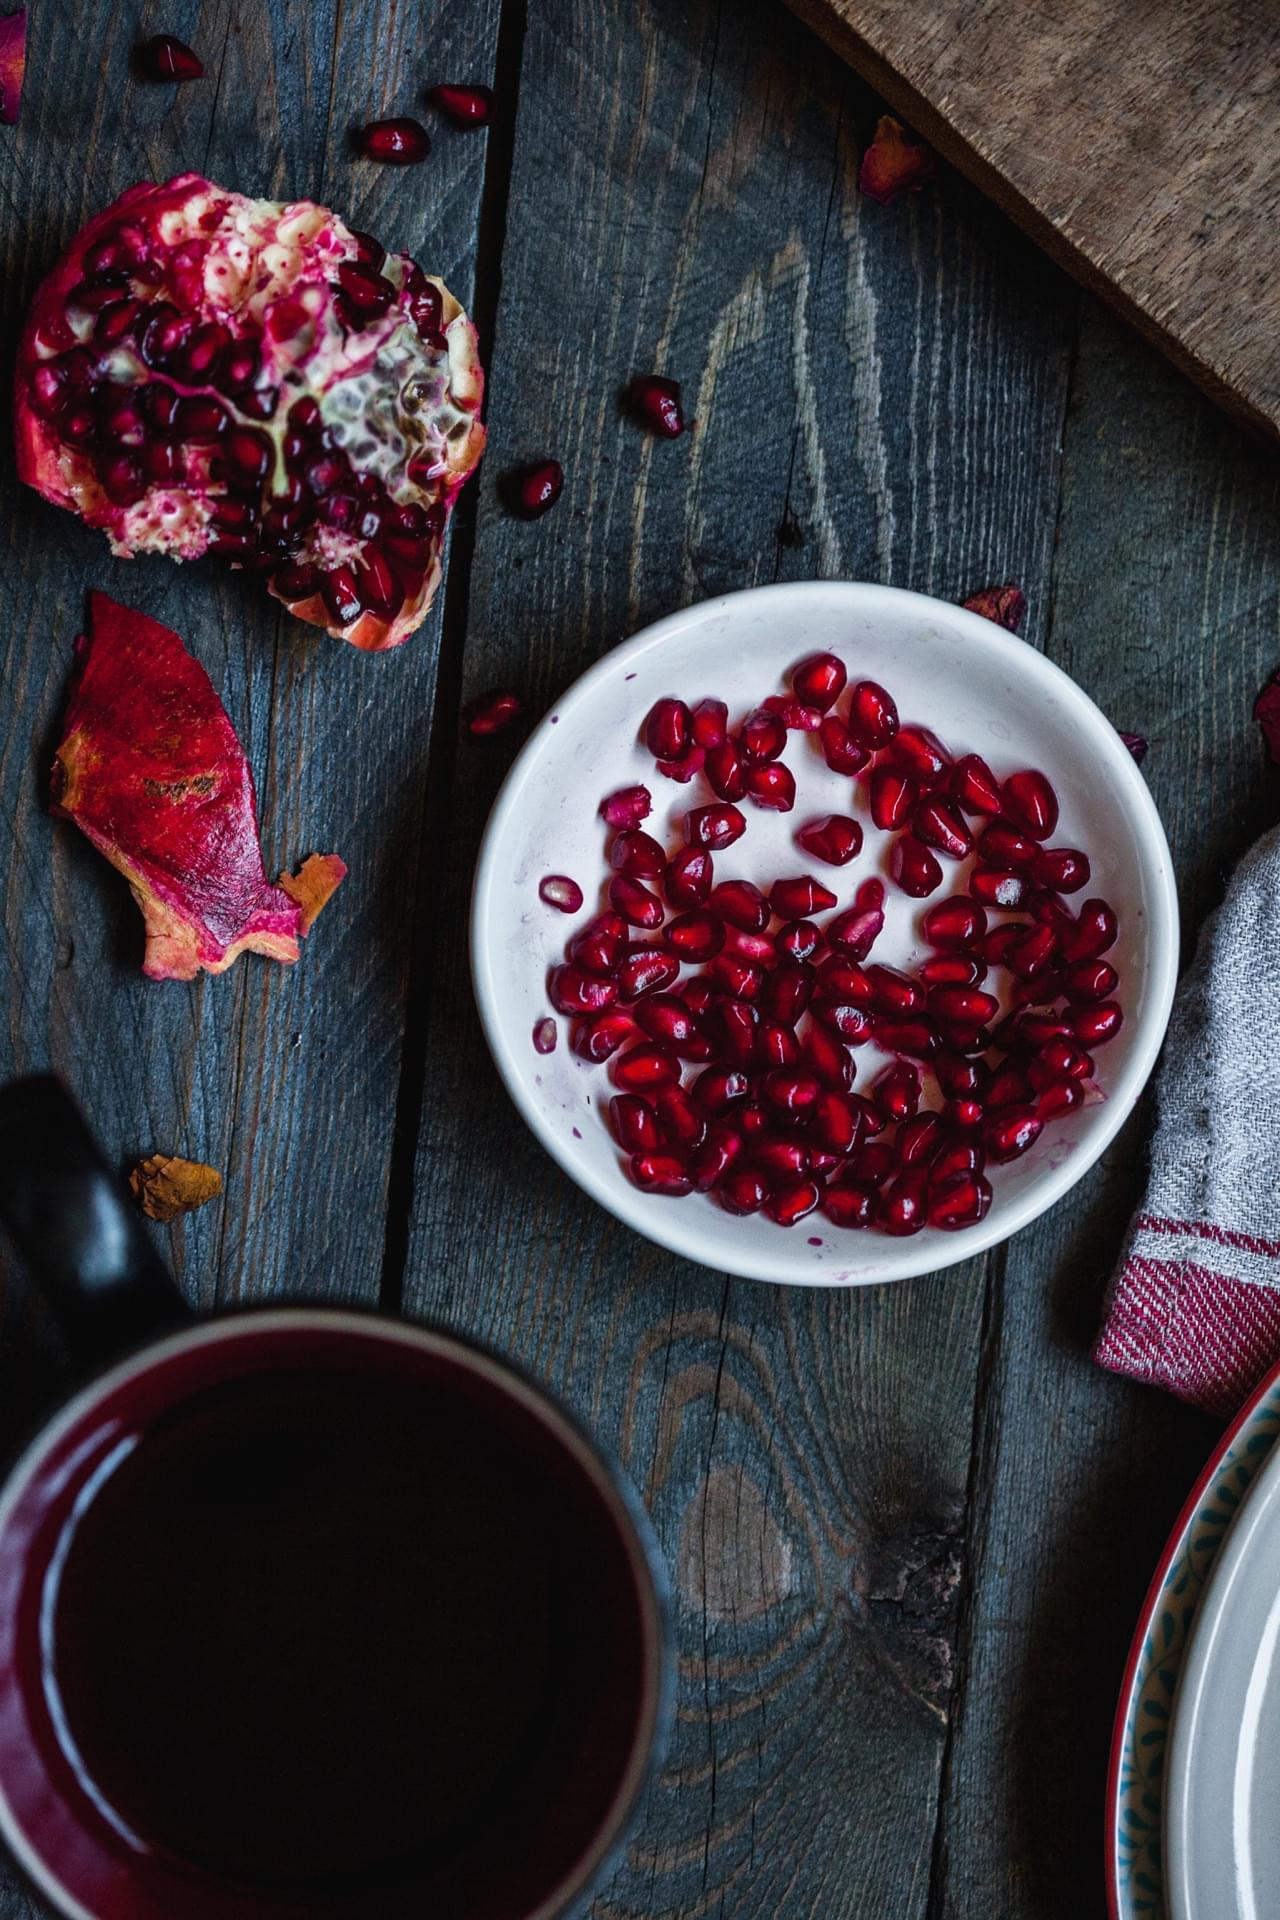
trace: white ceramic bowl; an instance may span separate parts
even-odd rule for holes
[[[479,1012],[498,1069],[526,1121],[566,1171],[617,1218],[676,1253],[742,1277],[797,1284],[848,1285],[895,1280],[963,1260],[1006,1238],[1061,1198],[1112,1141],[1150,1074],[1169,1018],[1178,949],[1177,898],[1167,841],[1148,788],[1115,730],[1083,691],[1032,647],[976,614],[914,593],[867,584],[816,582],[766,586],[718,598],[664,618],[607,654],[563,695],[527,741],[501,789],[486,830],[472,895],[472,965]],[[894,694],[903,719],[933,726],[954,752],[979,751],[1000,776],[1034,765],[1051,778],[1062,805],[1054,843],[1083,847],[1092,861],[1093,881],[1072,905],[1097,893],[1113,902],[1121,932],[1111,959],[1120,971],[1125,1022],[1117,1038],[1097,1050],[1097,1078],[1107,1098],[1048,1124],[1031,1152],[993,1172],[994,1202],[982,1223],[950,1234],[930,1228],[908,1239],[835,1227],[818,1211],[789,1230],[758,1216],[732,1216],[708,1195],[675,1199],[646,1194],[630,1183],[608,1126],[609,1070],[575,1057],[563,1017],[555,1052],[541,1056],[531,1043],[534,1024],[549,1012],[545,980],[575,926],[600,909],[608,873],[599,801],[618,787],[643,781],[655,798],[645,829],[678,845],[683,812],[715,798],[702,780],[683,786],[659,776],[637,736],[655,698],[726,699],[733,725],[764,696],[786,688],[788,669],[819,648],[839,654],[854,679],[872,677]],[[882,868],[889,840],[867,820],[862,786],[827,770],[814,737],[795,733],[785,752],[799,786],[795,811],[777,815],[745,805],[749,830],[737,845],[715,856],[717,879],[744,876],[766,889],[780,875],[814,871],[848,904],[859,881]],[[806,819],[836,810],[862,818],[868,828],[863,853],[845,869],[823,868],[795,844],[794,833]],[[888,884],[886,925],[872,958],[904,966],[925,957],[918,924],[929,902],[911,901]],[[587,898],[579,916],[564,915],[539,900],[539,882],[551,872],[576,877]],[[859,1087],[879,1071],[886,1058],[872,1045],[857,1053]],[[959,874],[944,857],[947,879],[938,896],[955,889]]]

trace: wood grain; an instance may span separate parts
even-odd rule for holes
[[[1052,0],[918,0],[789,0],[798,13],[860,70],[908,120],[1084,283],[1106,298],[1221,402],[1269,437],[1280,431],[1280,386],[1274,353],[1276,234],[1280,187],[1275,105],[1280,84],[1280,19],[1266,0],[1195,1],[1174,7],[1129,4],[1129,0],[1081,0],[1066,10]]]
[[[857,152],[876,106],[809,37],[770,5],[682,6],[601,6],[533,5],[525,38],[490,407],[495,462],[482,482],[461,692],[508,683],[538,712],[582,669],[639,623],[704,594],[783,576],[862,573],[956,597],[994,576],[1026,579],[1043,631],[1074,302],[1062,279],[957,182],[886,219],[868,217],[854,190]],[[755,1288],[681,1263],[626,1231],[578,1194],[525,1131],[498,1085],[474,1019],[461,926],[480,827],[515,742],[462,736],[448,787],[447,866],[424,911],[435,933],[406,1306],[496,1341],[561,1390],[623,1458],[648,1499],[676,1576],[682,1696],[675,1745],[623,1870],[596,1901],[596,1916],[923,1916],[928,1896],[938,1780],[953,1697],[952,1663],[983,1308],[982,1275],[966,1269],[906,1287],[838,1295]],[[619,418],[618,393],[632,373],[653,367],[680,377],[698,430],[674,445],[649,440]],[[535,526],[507,520],[493,492],[501,466],[546,453],[566,466],[563,500]]]

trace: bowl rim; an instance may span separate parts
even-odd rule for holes
[[[552,702],[521,748],[497,792],[485,826],[473,880],[469,924],[472,987],[481,1025],[500,1078],[529,1129],[573,1181],[608,1212],[650,1241],[712,1270],[767,1283],[821,1288],[874,1285],[944,1270],[1001,1244],[1057,1203],[1105,1153],[1138,1101],[1158,1057],[1170,1016],[1178,971],[1179,917],[1175,876],[1165,830],[1149,788],[1116,729],[1082,686],[1030,643],[977,613],[926,594],[871,582],[832,580],[774,582],[721,594],[665,614],[607,651]],[[672,636],[764,598],[819,603],[833,596],[849,595],[863,609],[888,603],[903,616],[945,621],[1018,674],[1037,679],[1075,712],[1089,731],[1129,819],[1149,889],[1147,943],[1148,980],[1141,1008],[1128,1015],[1136,1035],[1129,1061],[1087,1136],[1061,1163],[989,1213],[984,1221],[948,1236],[942,1259],[934,1242],[917,1237],[860,1236],[856,1248],[876,1246],[876,1259],[852,1257],[850,1267],[794,1273],[781,1270],[765,1235],[758,1258],[733,1250],[731,1260],[708,1258],[702,1249],[706,1231],[681,1227],[678,1208],[630,1186],[620,1173],[614,1182],[574,1155],[569,1141],[547,1127],[512,1058],[497,1013],[500,988],[484,933],[494,909],[498,852],[519,809],[523,789],[550,738],[552,715],[560,725],[590,704],[598,686]]]

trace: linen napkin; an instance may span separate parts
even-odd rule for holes
[[[1164,1388],[1207,1410],[1229,1416],[1280,1355],[1280,831],[1278,827],[1256,844],[1232,878],[1224,902],[1203,928],[1194,961],[1179,987],[1156,1089],[1157,1116],[1148,1186],[1108,1295],[1094,1357],[1105,1368]]]

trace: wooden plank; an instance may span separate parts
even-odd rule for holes
[[[1140,1189],[1148,1115],[1141,1112],[1066,1205],[1011,1242],[994,1294],[990,1384],[979,1414],[971,1596],[961,1650],[964,1702],[950,1758],[940,1857],[946,1865],[930,1920],[965,1920],[976,1913],[1069,1920],[1100,1910],[1099,1864],[1109,1732],[1129,1638],[1162,1543],[1221,1426],[1159,1393],[1108,1378],[1086,1362],[1103,1288]],[[1146,772],[1168,828],[1179,876],[1187,947],[1245,845],[1274,820],[1275,783],[1249,712],[1254,694],[1280,655],[1280,484],[1274,467],[1130,334],[1096,311],[1085,325],[1070,409],[1050,651],[1095,695],[1117,724],[1151,736]]]
[[[566,466],[564,499],[537,525],[508,521],[484,477],[471,582],[463,692],[510,683],[537,713],[587,664],[640,623],[699,596],[781,576],[868,574],[955,597],[990,578],[1023,577],[1044,620],[1074,300],[1060,277],[957,181],[885,218],[855,196],[856,154],[876,104],[768,0],[735,8],[731,33],[714,6],[580,4],[529,9],[490,410],[498,467],[549,452]],[[438,877],[422,907],[431,942],[423,1111],[404,1302],[510,1349],[564,1393],[623,1458],[648,1498],[676,1576],[682,1687],[677,1741],[625,1867],[595,1903],[597,1917],[727,1915],[736,1920],[925,1913],[945,1728],[984,1291],[972,1269],[873,1293],[813,1294],[738,1284],[660,1253],[587,1202],[527,1135],[497,1082],[473,1016],[462,927],[481,824],[515,742],[462,737],[444,778]],[[619,420],[616,396],[630,374],[655,367],[680,377],[699,428],[681,443],[657,444]]]
[[[895,108],[1085,284],[1105,297],[1231,411],[1270,437],[1280,431],[1280,387],[1274,357],[1276,228],[1280,199],[1276,106],[1280,81],[1280,20],[1265,0],[1236,0],[1224,9],[1206,0],[1173,8],[1134,6],[1123,0],[1081,0],[1066,10],[1055,0],[938,0],[789,0],[798,12],[882,91]]]

